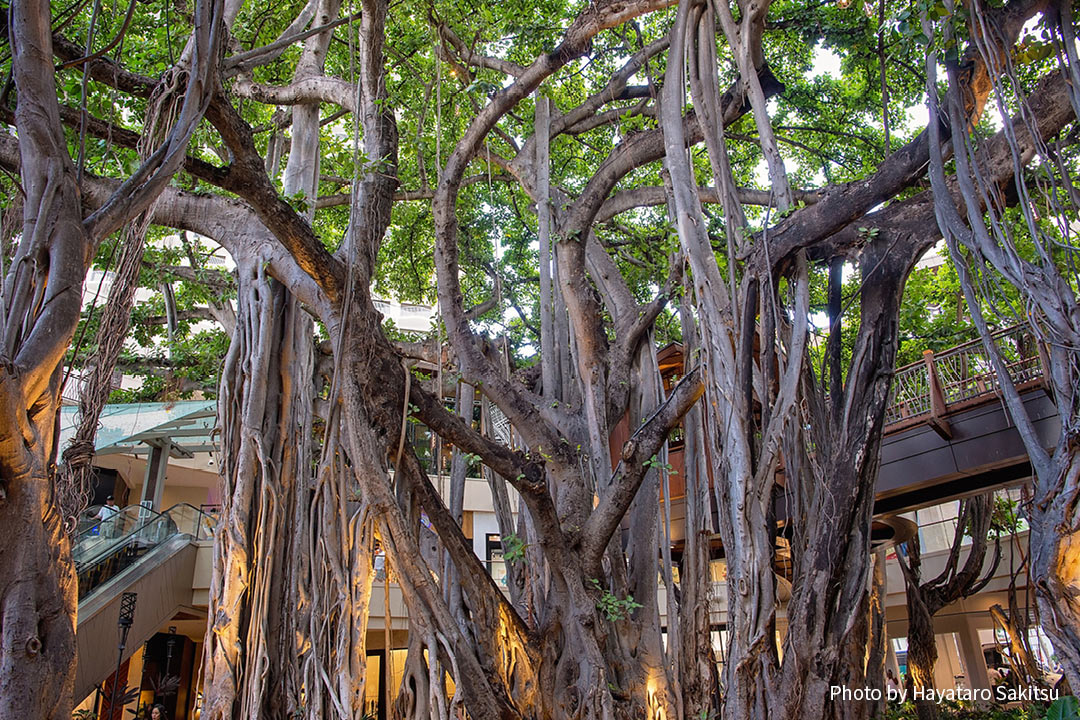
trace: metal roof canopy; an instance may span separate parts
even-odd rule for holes
[[[113,454],[147,455],[156,447],[169,450],[170,457],[191,458],[195,453],[215,451],[219,449],[213,438],[216,428],[216,414],[217,404],[214,399],[171,403],[138,403],[106,405],[102,413],[95,444],[95,454],[99,456]],[[62,407],[61,447],[65,447],[69,438],[74,435],[77,418],[77,408]]]

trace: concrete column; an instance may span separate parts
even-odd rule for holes
[[[149,444],[150,450],[147,460],[147,466],[140,501],[139,503],[156,511],[161,511],[161,502],[167,467],[170,455],[171,442],[167,439],[163,439],[159,444]]]
[[[938,658],[934,668],[934,682],[937,689],[958,687],[960,678],[962,678],[965,686],[970,687],[971,683],[965,661],[959,646],[959,633],[949,632],[935,632],[935,642],[938,653]]]
[[[965,615],[957,634],[969,683],[972,688],[983,688],[990,689],[991,685],[977,629],[969,615]]]

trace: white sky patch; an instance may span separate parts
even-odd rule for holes
[[[755,179],[759,187],[770,187],[770,180],[767,162],[763,158],[760,159],[755,168]]]
[[[905,112],[907,123],[909,128],[924,127],[927,125],[929,116],[927,106],[922,104],[916,104],[907,108]]]
[[[1025,23],[1022,29],[1021,38],[1022,40],[1027,35],[1037,33],[1038,28],[1043,19],[1041,14],[1036,14]]]
[[[999,132],[1003,127],[1003,120],[1000,109],[997,104],[996,98],[992,95],[979,121],[979,125],[983,128],[995,133]]]
[[[841,57],[833,51],[818,44],[814,49],[812,62],[813,70],[815,76],[825,75],[830,77],[835,80],[839,80],[842,76],[841,67]]]

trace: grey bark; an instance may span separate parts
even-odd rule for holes
[[[1057,266],[1050,249],[1052,241],[1035,220],[1031,207],[1033,197],[1047,202],[1049,221],[1061,227],[1076,195],[1053,192],[1061,180],[1051,177],[1048,190],[1030,187],[1022,169],[1033,157],[1040,156],[1052,167],[1055,163],[1046,139],[1057,131],[1059,113],[1076,114],[1075,93],[1067,95],[1071,104],[1052,111],[1032,107],[1045,83],[1064,83],[1075,67],[1061,67],[1030,94],[1019,86],[1009,58],[997,49],[986,13],[980,8],[973,18],[972,40],[991,69],[990,78],[1004,127],[1000,138],[1007,151],[998,166],[982,160],[969,133],[953,133],[951,145],[957,168],[955,189],[945,182],[943,153],[932,143],[930,171],[936,216],[959,274],[968,307],[999,380],[1007,407],[1023,441],[1034,471],[1030,543],[1032,576],[1045,629],[1053,640],[1071,685],[1080,687],[1080,610],[1075,601],[1077,583],[1072,539],[1076,525],[1077,498],[1080,493],[1080,449],[1077,422],[1077,354],[1080,347],[1080,304],[1076,298],[1073,270]],[[975,275],[998,274],[1019,290],[1026,306],[1035,312],[1024,316],[1036,337],[1049,343],[1048,378],[1062,423],[1061,431],[1050,449],[1042,445],[992,336],[980,304],[986,295],[977,288]],[[1014,184],[1020,199],[1022,222],[1018,231],[1034,248],[1030,255],[1018,250],[1017,235],[1003,222],[1000,210],[989,201],[1006,181]],[[957,68],[947,64],[949,87],[942,107],[935,90],[927,99],[932,115],[943,112],[955,128],[966,106],[958,82]],[[936,55],[927,58],[928,86],[937,79]],[[1021,100],[1021,112],[1009,119],[1007,107],[1014,100]],[[936,33],[934,25],[924,18],[924,31]],[[1062,35],[1075,37],[1071,25]],[[1065,234],[1066,247],[1071,247],[1070,235]]]
[[[311,321],[284,287],[267,277],[258,258],[240,258],[237,327],[222,376],[220,400],[224,492],[219,530],[215,536],[215,559],[210,594],[211,627],[207,640],[204,676],[207,718],[225,718],[291,714],[304,710],[300,664],[310,635],[306,619],[311,610],[309,566],[313,560],[307,554],[312,461],[313,329]]]
[[[205,107],[207,92],[202,76],[191,81],[178,125],[163,144],[100,208],[84,218],[75,172],[62,127],[55,86],[50,6],[46,3],[26,2],[11,8],[9,37],[12,49],[12,72],[19,98],[15,116],[19,139],[19,167],[25,199],[22,235],[2,286],[3,312],[0,318],[0,392],[5,410],[0,415],[0,538],[8,549],[0,561],[0,718],[65,718],[70,715],[75,661],[74,628],[77,592],[68,539],[62,535],[62,519],[56,508],[54,490],[61,363],[78,322],[81,300],[79,291],[97,241],[151,205],[181,163],[188,140]],[[220,6],[202,1],[195,7],[199,28],[191,43],[196,52],[192,71],[209,75],[216,66]]]

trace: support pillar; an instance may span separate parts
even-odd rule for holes
[[[972,622],[970,616],[964,616],[961,628],[958,633],[959,643],[962,654],[968,681],[972,688],[981,688],[992,689],[977,629]]]
[[[147,460],[147,466],[140,500],[140,504],[160,513],[162,496],[165,481],[166,471],[170,455],[171,443],[167,438],[149,445],[150,450]]]

